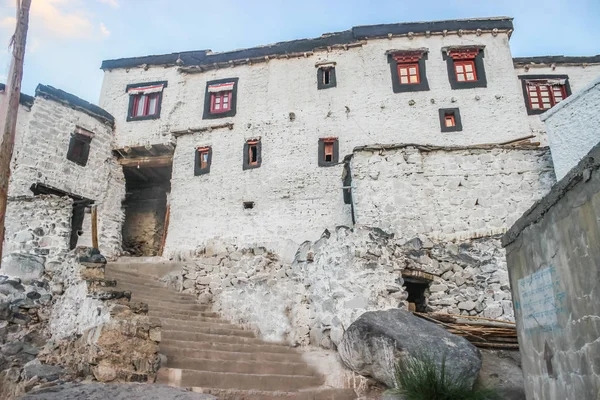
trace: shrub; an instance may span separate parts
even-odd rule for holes
[[[427,355],[423,354],[416,357],[405,357],[405,360],[399,360],[395,369],[395,388],[389,390],[388,393],[399,395],[402,400],[496,400],[501,398],[495,389],[482,387],[476,388],[471,388],[466,377],[455,374],[451,375],[446,372],[446,356],[442,356],[441,368],[438,367],[433,359]]]

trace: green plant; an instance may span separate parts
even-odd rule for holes
[[[442,357],[441,368],[437,365],[433,359],[425,354],[414,357],[410,356],[398,361],[395,370],[395,388],[389,390],[388,393],[400,395],[403,400],[496,400],[501,398],[495,389],[481,387],[473,388],[468,384],[468,380],[465,375],[450,374],[446,373],[446,355]]]

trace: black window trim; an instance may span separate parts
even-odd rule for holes
[[[388,63],[390,64],[393,93],[400,93],[422,91],[430,91],[426,71],[426,61],[428,58],[428,51],[424,51],[418,62],[420,84],[401,84],[398,73],[398,62],[393,58],[394,54],[399,54],[406,52],[421,51],[418,49],[414,50],[408,50],[404,51],[400,50],[391,52],[388,52]]]
[[[214,119],[232,117],[236,115],[237,101],[237,94],[239,77],[222,79],[209,81],[206,83],[203,115],[202,119]],[[225,112],[217,113],[211,113],[210,108],[211,104],[211,98],[210,94],[208,90],[209,86],[217,84],[227,83],[232,81],[234,84],[232,92],[232,96],[230,104],[230,110]]]
[[[318,167],[328,167],[337,165],[339,162],[339,138],[319,138],[318,147]],[[330,162],[325,161],[325,143],[333,140],[333,160]]]
[[[85,167],[89,159],[89,154],[92,137],[91,137],[74,132],[71,136],[68,149],[66,159],[80,166]],[[80,143],[84,146],[82,152],[83,156],[79,159],[74,158],[72,153],[75,146],[76,142]]]
[[[325,65],[317,67],[317,86],[318,90],[332,88],[337,86],[336,74],[336,70],[335,65]],[[323,78],[325,69],[330,71],[330,80],[329,84],[325,84]]]
[[[484,62],[485,50],[482,46],[466,46],[469,48],[477,48],[479,51],[474,61],[477,79],[477,81],[469,81],[461,82],[457,81],[454,64],[454,59],[448,55],[448,51],[455,50],[458,48],[447,48],[442,50],[442,57],[446,62],[449,81],[452,89],[455,90],[461,89],[482,88],[487,87],[487,81]]]
[[[130,89],[142,87],[146,86],[163,85],[163,90],[159,92],[157,109],[157,113],[153,115],[136,117],[132,116],[134,101],[134,95],[129,95],[129,100],[127,116],[126,122],[134,121],[151,120],[160,118],[162,103],[163,92],[168,85],[168,81],[157,81],[153,82],[147,82],[131,84],[127,84],[125,92],[128,93]]]
[[[243,163],[243,170],[255,169],[260,167],[262,163],[262,142],[260,138],[256,139],[251,139],[247,140],[244,144]],[[257,150],[257,163],[253,165],[250,164],[249,159],[249,146],[250,146],[249,142],[256,142]]]
[[[528,116],[529,115],[539,115],[549,110],[535,110],[531,108],[526,84],[528,80],[537,80],[560,79],[565,79],[565,88],[567,98],[572,94],[569,80],[569,76],[565,74],[541,74],[537,75],[518,75],[518,78],[521,80],[522,90]]]
[[[195,157],[194,176],[198,176],[210,173],[210,169],[212,161],[212,146],[199,146],[195,148]],[[201,152],[198,150],[201,148],[208,148],[208,158],[207,167],[203,168],[200,167],[200,156]]]
[[[462,123],[459,108],[440,108],[439,111],[439,118],[440,122],[441,132],[455,132],[462,131]],[[454,116],[455,126],[451,127],[447,127],[445,124],[445,118],[446,114],[450,114],[450,113]]]

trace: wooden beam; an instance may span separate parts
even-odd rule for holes
[[[92,239],[92,245],[94,249],[98,249],[99,244],[98,243],[97,212],[97,205],[96,207],[95,205],[91,207],[91,211]]]
[[[29,19],[29,12],[32,0],[17,0],[16,27],[11,40],[12,50],[12,57],[5,89],[5,95],[0,98],[0,261],[2,257],[2,248],[5,230],[5,220],[8,198],[8,186],[10,178],[10,165],[14,146],[21,88],[26,41]]]
[[[147,167],[155,167],[172,166],[172,155],[167,156],[151,157],[145,157],[123,158],[118,160],[120,164],[124,167],[138,167],[142,168]]]

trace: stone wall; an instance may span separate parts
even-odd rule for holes
[[[120,203],[125,193],[124,180],[121,168],[112,156],[113,131],[111,126],[81,110],[43,94],[38,94],[30,111],[21,106],[19,113],[19,123],[15,143],[11,168],[11,181],[9,187],[9,195],[14,197],[32,194],[30,187],[37,182],[71,194],[94,200],[98,207],[99,245],[105,255],[113,256],[120,250],[121,238],[120,227],[124,218]],[[90,145],[89,159],[85,167],[66,159],[71,136],[77,127],[81,127],[95,133]]]
[[[552,157],[558,181],[562,179],[600,140],[600,116],[598,112],[600,108],[600,77],[580,91],[542,115],[542,119],[545,123],[552,152]]]
[[[325,232],[317,242],[305,242],[297,250],[293,262],[289,263],[263,248],[243,249],[208,246],[195,259],[186,261],[183,270],[183,292],[197,294],[201,303],[209,303],[225,318],[255,329],[264,340],[300,345],[310,344],[327,348],[335,347],[341,338],[344,330],[364,312],[398,307],[406,308],[408,295],[402,275],[410,270],[431,275],[431,286],[423,292],[427,302],[427,311],[473,315],[508,320],[513,319],[504,254],[497,237],[454,243],[414,239],[408,242],[376,229],[361,227],[353,228],[339,227],[334,230]]]
[[[9,197],[5,226],[5,239],[3,247],[3,254],[5,259],[14,253],[34,255],[33,260],[38,260],[41,267],[51,271],[57,270],[63,263],[66,255],[69,251],[69,241],[71,233],[72,201],[69,197],[60,198],[55,196],[46,196],[26,197]]]
[[[387,147],[375,146],[355,150],[350,162],[352,177],[352,197],[356,224],[380,228],[406,240],[421,235],[441,240],[459,240],[503,233],[531,204],[546,193],[554,182],[554,176],[548,148],[440,148],[408,145]]]
[[[600,350],[600,326],[599,322],[600,308],[600,206],[600,145],[597,145],[585,158],[558,183],[517,222],[503,238],[503,244],[506,248],[508,267],[513,298],[527,398],[533,400],[596,399],[600,390],[600,372],[597,367]]]
[[[547,64],[543,65],[536,65],[529,68],[521,67],[515,68],[517,76],[524,75],[568,75],[571,89],[573,95],[586,87],[600,76],[600,64],[584,65],[566,65],[556,64],[553,66]],[[540,140],[544,145],[548,143],[548,136],[545,134],[547,129],[544,124],[539,115],[528,115],[529,131],[536,136],[536,140]],[[522,95],[521,104],[525,107],[525,100]],[[522,93],[520,81],[519,86]]]

